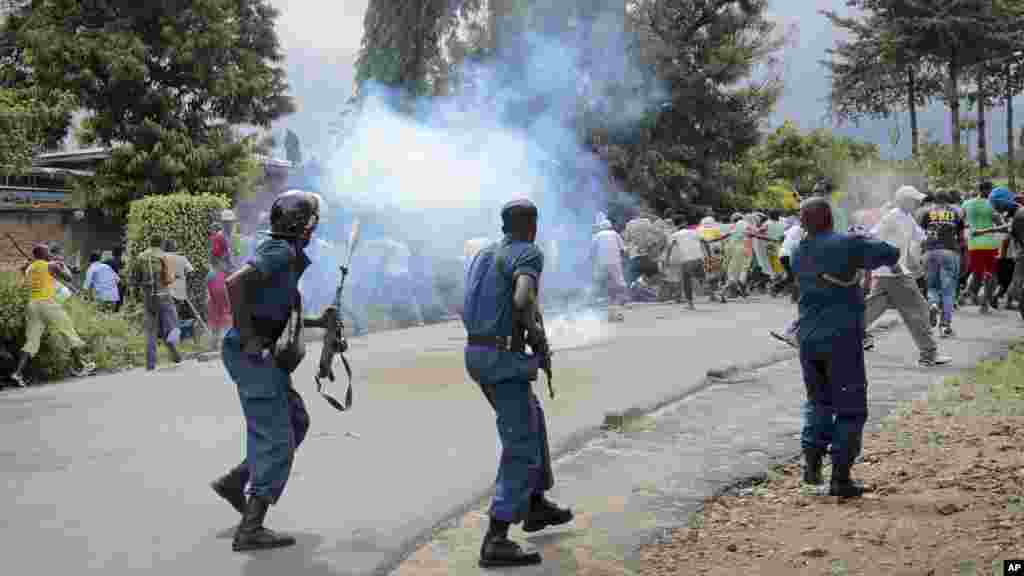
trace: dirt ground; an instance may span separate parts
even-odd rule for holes
[[[1016,347],[1007,361],[985,363],[973,372],[935,386],[926,399],[909,404],[885,420],[880,431],[865,433],[863,456],[853,470],[853,477],[874,490],[861,499],[841,502],[801,484],[802,463],[787,464],[770,471],[764,479],[707,501],[702,511],[692,516],[688,526],[641,550],[643,576],[690,574],[722,575],[761,574],[769,576],[799,574],[830,575],[1002,575],[1003,560],[1024,558],[1024,347]]]

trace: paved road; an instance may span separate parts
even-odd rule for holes
[[[773,463],[799,454],[800,407],[804,394],[798,360],[790,358],[720,381],[631,423],[624,430],[605,432],[554,463],[556,483],[552,498],[575,509],[574,523],[529,535],[514,527],[511,537],[543,552],[543,565],[515,570],[516,576],[558,576],[568,574],[634,576],[640,567],[637,547],[655,540],[667,529],[685,525],[705,498],[740,479],[764,472]],[[958,313],[954,324],[960,336],[940,343],[955,359],[952,366],[930,369],[916,367],[917,351],[907,330],[900,325],[878,340],[878,348],[867,355],[871,421],[875,423],[896,405],[928,391],[933,383],[970,366],[1024,334],[1018,315],[1004,312],[985,317],[971,309]],[[430,576],[488,574],[476,566],[481,536],[486,526],[486,502],[482,502],[438,532],[392,572],[392,576]],[[860,466],[870,466],[880,455],[866,453]],[[884,320],[896,319],[891,311]]]
[[[280,505],[271,510],[268,525],[298,535],[299,547],[283,553],[243,555],[230,552],[230,536],[238,516],[209,492],[207,482],[241,457],[244,425],[235,390],[218,362],[196,363],[152,374],[134,372],[0,394],[0,469],[7,484],[0,497],[6,521],[0,531],[4,566],[37,573],[127,573],[141,569],[156,574],[236,574],[279,576],[285,574],[369,574],[387,569],[414,539],[491,486],[498,456],[492,411],[463,373],[459,324],[446,324],[355,339],[350,356],[357,374],[354,412],[340,416],[312,392],[312,362],[297,371],[297,387],[306,397],[314,425],[297,458],[294,476]],[[754,362],[784,351],[765,332],[788,321],[794,309],[780,301],[709,306],[694,312],[666,306],[646,306],[627,311],[626,323],[609,325],[585,317],[574,325],[580,332],[549,319],[555,356],[557,399],[544,398],[553,446],[561,448],[578,443],[581,434],[601,424],[606,412],[657,404],[699,386],[707,370],[734,363]]]

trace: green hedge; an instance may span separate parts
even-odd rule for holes
[[[93,303],[76,298],[71,298],[63,304],[71,317],[77,332],[87,345],[87,353],[96,363],[99,370],[120,370],[144,364],[145,344],[141,323],[135,322],[128,313],[114,314],[99,311]],[[19,273],[6,272],[0,274],[0,339],[8,346],[11,353],[15,355],[24,343],[25,333],[25,312],[28,299],[28,292]],[[43,338],[39,352],[31,364],[29,374],[35,380],[52,380],[68,377],[72,366],[70,351],[62,338],[47,331]]]
[[[157,235],[162,239],[174,239],[178,246],[178,252],[186,256],[196,270],[188,281],[190,298],[201,314],[205,314],[205,278],[210,266],[209,228],[214,221],[219,219],[220,212],[231,207],[225,197],[206,194],[202,195],[174,194],[165,196],[152,196],[132,202],[128,213],[126,234],[127,238],[126,255],[129,263],[139,253],[147,248],[151,237]]]

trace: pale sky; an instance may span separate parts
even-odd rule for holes
[[[278,123],[277,128],[290,128],[298,134],[307,152],[315,152],[329,142],[325,127],[339,112],[352,91],[354,59],[360,43],[367,0],[343,0],[339,2],[310,2],[306,0],[273,0],[273,4],[282,12],[276,27],[287,57],[286,63],[289,81],[298,106],[296,113]],[[794,32],[784,52],[786,90],[771,121],[775,125],[788,118],[805,128],[828,126],[828,121],[822,118],[828,93],[828,79],[818,62],[825,57],[825,50],[834,44],[836,34],[827,20],[817,10],[831,8],[842,13],[846,12],[845,0],[771,0],[769,16],[783,28]],[[895,152],[898,157],[909,155],[909,126],[905,113],[895,118],[864,123],[859,127],[843,127],[840,132],[878,143],[887,157],[894,153],[890,143],[893,129],[898,127],[902,135]],[[936,105],[921,114],[920,125],[948,142],[948,115],[943,107]],[[1005,118],[1002,108],[997,108],[988,117],[990,129],[990,151],[1005,151]],[[1020,116],[1024,118],[1024,108],[1015,100]]]

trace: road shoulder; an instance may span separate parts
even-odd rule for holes
[[[528,536],[513,528],[512,537],[542,552],[546,561],[540,566],[518,570],[517,574],[584,574],[623,575],[639,573],[645,566],[641,548],[672,530],[687,527],[708,498],[735,484],[738,479],[753,476],[793,457],[799,451],[800,405],[804,393],[796,360],[790,358],[748,371],[733,371],[694,394],[648,414],[622,419],[578,450],[564,456],[555,463],[556,487],[550,495],[554,500],[573,507],[577,519],[569,526]],[[1016,316],[983,317],[963,312],[957,322],[962,339],[943,341],[942,349],[956,358],[953,367],[927,370],[916,367],[917,351],[905,330],[897,329],[878,341],[878,349],[868,355],[872,421],[875,425],[899,403],[917,397],[943,378],[967,369],[986,356],[995,353],[1020,332]],[[431,540],[417,549],[392,572],[395,576],[475,573],[479,542],[486,523],[486,502],[482,502],[437,531]]]

